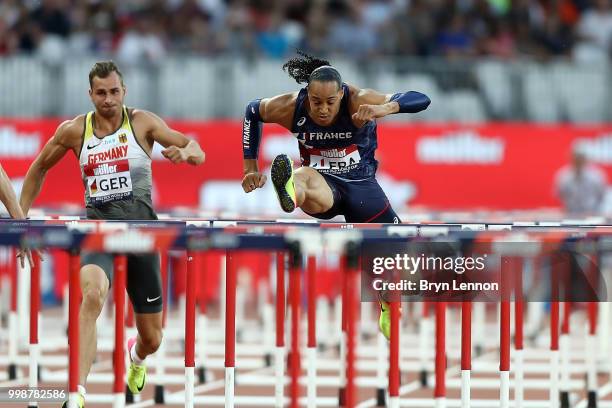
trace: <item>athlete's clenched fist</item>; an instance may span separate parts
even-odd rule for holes
[[[267,177],[265,174],[258,172],[251,172],[246,174],[243,178],[242,183],[243,190],[248,193],[256,189],[264,186],[267,179]]]

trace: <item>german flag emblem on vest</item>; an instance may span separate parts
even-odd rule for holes
[[[90,193],[92,194],[96,194],[98,191],[96,180],[92,180],[94,181],[90,184]]]
[[[128,139],[127,141],[127,135],[125,133],[121,133],[119,136],[119,139],[120,143],[127,143]]]

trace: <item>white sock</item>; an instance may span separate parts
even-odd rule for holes
[[[137,365],[143,365],[145,358],[141,358],[137,355],[136,350],[136,344],[134,344],[130,351],[131,360]]]
[[[85,387],[79,384],[77,387],[78,392],[81,396],[85,397],[86,393],[86,391]]]

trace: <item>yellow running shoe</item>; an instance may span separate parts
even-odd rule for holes
[[[391,316],[390,318],[390,305],[386,302],[381,300],[379,301],[380,305],[381,311],[379,318],[379,326],[380,332],[384,335],[387,340],[390,340]]]
[[[287,155],[282,154],[277,156],[276,156],[272,164],[271,173],[272,181],[282,209],[288,213],[294,211],[297,205],[295,188],[293,174],[293,162]]]
[[[132,361],[128,370],[127,383],[128,387],[132,394],[136,395],[140,393],[144,387],[146,380],[146,366],[142,365],[137,365]],[[136,342],[136,338],[132,338],[128,340],[127,348],[131,360],[131,355],[130,353],[132,348],[135,347]]]
[[[83,395],[79,394],[78,393],[77,406],[80,408],[84,408],[85,404]],[[68,408],[68,401],[65,401],[62,406],[62,408]]]

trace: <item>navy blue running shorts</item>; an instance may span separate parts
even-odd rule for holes
[[[316,214],[308,214],[316,218],[323,219],[330,219],[339,215],[344,215],[346,223],[399,223],[401,222],[398,216],[392,208],[387,197],[375,178],[371,178],[360,180],[348,180],[333,176],[319,173],[324,177],[333,194],[334,200],[333,206],[327,212]]]

